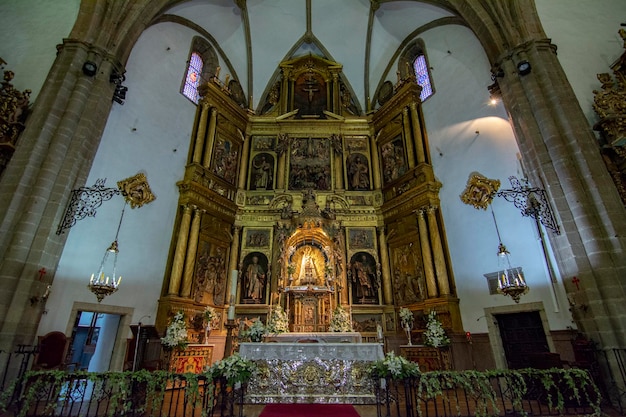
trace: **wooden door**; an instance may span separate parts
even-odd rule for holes
[[[543,353],[549,353],[549,348],[539,311],[505,314],[500,314],[495,316],[498,324],[509,369],[514,369],[525,368],[531,366],[531,358]]]

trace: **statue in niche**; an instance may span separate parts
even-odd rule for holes
[[[358,152],[349,156],[347,162],[349,178],[349,190],[369,190],[370,186],[369,173],[369,168],[366,157]]]
[[[353,290],[353,302],[361,304],[374,304],[378,302],[377,297],[379,285],[375,261],[371,255],[361,251],[353,256],[349,272]]]
[[[306,246],[303,250],[303,255],[302,255],[300,271],[299,280],[301,284],[309,284],[314,285],[318,283],[319,277],[317,272],[315,263],[314,259],[312,255],[312,246]]]
[[[250,189],[253,190],[269,190],[273,189],[273,166],[274,158],[269,154],[263,153],[256,156],[255,157],[252,162],[252,169]]]
[[[243,301],[245,303],[253,303],[257,304],[265,302],[264,291],[268,276],[267,266],[267,260],[265,256],[260,253],[255,252],[247,256],[244,262],[244,291],[242,295]]]

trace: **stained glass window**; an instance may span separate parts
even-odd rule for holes
[[[418,85],[422,87],[420,98],[422,102],[424,101],[433,94],[430,78],[426,61],[425,55],[418,55],[414,62],[414,68],[417,81]]]
[[[203,61],[201,57],[197,52],[193,52],[189,61],[186,78],[183,89],[183,94],[192,101],[197,104],[199,97],[197,86],[198,87],[202,72],[203,66]]]

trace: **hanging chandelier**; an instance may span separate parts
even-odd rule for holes
[[[516,303],[519,303],[520,297],[528,292],[529,288],[524,278],[520,267],[512,268],[510,261],[510,253],[502,242],[493,209],[491,208],[492,215],[496,229],[499,243],[497,256],[499,261],[498,282],[498,292],[506,296],[510,296]]]
[[[118,290],[122,277],[117,275],[117,260],[119,252],[118,237],[127,202],[125,202],[120,218],[114,241],[111,244],[106,250],[97,273],[92,274],[88,286],[89,290],[96,295],[98,302],[101,302],[105,297],[114,293]]]

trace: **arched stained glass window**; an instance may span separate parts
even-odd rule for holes
[[[426,61],[425,55],[421,54],[416,57],[413,64],[417,82],[422,88],[420,96],[421,101],[423,102],[429,97],[433,94],[428,67]]]
[[[183,94],[192,101],[197,104],[199,99],[198,88],[204,64],[201,56],[197,52],[192,52],[187,69],[187,73],[183,88]]]

